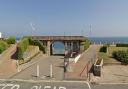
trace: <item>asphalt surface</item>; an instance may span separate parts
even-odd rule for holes
[[[19,81],[21,82],[17,81],[5,81],[7,82],[1,81],[0,84],[0,89],[89,89],[88,85],[84,82],[56,82],[58,81],[50,82],[51,81],[47,82],[49,81],[46,82],[42,81],[44,82],[36,81],[27,82]]]
[[[37,81],[31,81],[33,80],[28,81],[30,80],[22,81],[15,80],[11,81],[13,80],[9,80],[7,81],[0,81],[0,89],[124,89],[128,89],[128,84],[105,84],[93,85],[92,84],[90,88],[89,87],[87,83],[88,82],[82,81],[41,81],[43,80]]]
[[[62,56],[52,56],[45,58],[44,57],[43,55],[38,58],[32,59],[34,60],[38,59],[38,61],[34,64],[22,71],[11,77],[11,79],[28,79],[26,80],[32,79],[37,80],[44,79],[46,80],[50,78],[49,75],[50,77],[50,66],[52,63],[52,73],[53,77],[52,79],[62,80],[64,77],[64,70],[63,66],[64,62],[64,57]],[[39,77],[35,77],[37,76],[37,65],[39,65]]]

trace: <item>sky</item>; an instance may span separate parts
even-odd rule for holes
[[[114,37],[118,36],[119,37],[124,36],[128,36],[128,0],[0,0],[0,32],[2,32],[3,36],[15,35],[16,36],[21,37],[19,36],[34,35],[79,35],[91,37]]]

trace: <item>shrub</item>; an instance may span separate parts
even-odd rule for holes
[[[18,59],[22,59],[23,58],[23,54],[26,50],[29,44],[29,42],[28,38],[23,38],[25,39],[21,39],[23,40],[18,44],[17,49],[17,57]]]
[[[21,60],[23,57],[23,52],[22,47],[17,47],[17,51],[18,49],[17,54],[17,58]]]
[[[7,39],[7,43],[10,44],[15,44],[16,42],[16,37],[15,36],[11,36]]]
[[[2,45],[0,45],[0,55],[4,50],[4,49]]]
[[[100,52],[102,52],[106,53],[107,51],[107,46],[103,46],[100,48]]]
[[[45,53],[45,49],[43,45],[42,45],[40,41],[36,40],[35,41],[30,38],[23,38],[19,44],[18,43],[17,50],[17,58],[19,59],[23,59],[23,53],[25,52],[29,45],[32,45],[39,46],[39,48],[42,52],[43,50],[43,53]]]
[[[8,45],[6,42],[1,40],[0,43],[0,54],[5,50],[7,49]]]
[[[32,40],[30,37],[29,39],[29,44],[32,45],[38,46],[40,50],[44,53],[45,53],[45,49],[42,43],[38,40]]]
[[[128,44],[116,44],[116,47],[128,47]]]
[[[34,45],[39,46],[39,49],[44,53],[45,53],[45,49],[41,42],[37,40],[37,41],[34,42]]]
[[[114,51],[112,54],[113,57],[124,64],[128,64],[128,51],[123,51],[119,50],[121,51]]]

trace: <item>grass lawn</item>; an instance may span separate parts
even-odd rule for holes
[[[98,59],[102,59],[107,60],[109,59],[109,56],[106,54],[108,53],[100,52],[98,54]]]

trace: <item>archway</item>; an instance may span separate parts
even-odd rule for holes
[[[63,42],[59,41],[56,41],[52,42],[50,49],[52,50],[50,50],[51,54],[52,55],[64,55],[65,53],[65,46]]]

